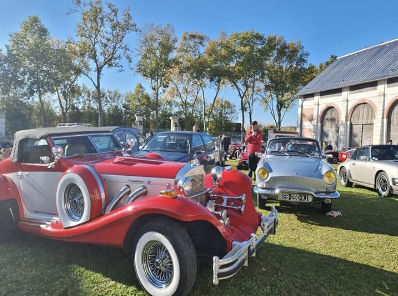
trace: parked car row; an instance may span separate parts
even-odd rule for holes
[[[137,278],[144,289],[151,295],[187,295],[195,282],[198,267],[197,260],[198,256],[206,258],[214,265],[212,279],[215,284],[236,274],[243,266],[247,266],[259,247],[266,242],[269,235],[275,234],[278,223],[278,211],[272,206],[267,216],[257,211],[251,198],[252,180],[232,167],[213,167],[210,173],[206,173],[203,165],[167,161],[163,158],[168,152],[179,153],[177,149],[191,151],[199,157],[212,147],[213,140],[206,142],[207,136],[200,133],[158,133],[143,148],[146,155],[127,154],[126,150],[116,138],[113,129],[77,126],[36,129],[17,132],[10,157],[0,162],[0,242],[9,239],[17,229],[39,236],[69,242],[89,243],[120,248],[131,257]],[[178,140],[183,140],[186,146],[180,148]],[[213,160],[213,156],[206,156],[207,161]],[[172,149],[169,144],[176,144]]]

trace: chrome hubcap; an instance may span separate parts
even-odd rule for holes
[[[74,184],[70,184],[65,191],[64,197],[65,201],[65,208],[66,212],[70,219],[74,221],[78,221],[82,218],[84,210],[84,198],[82,192],[78,186]]]
[[[169,252],[166,247],[162,244],[156,241],[150,241],[144,246],[142,254],[142,263],[145,275],[149,282],[154,286],[160,289],[163,289],[168,287],[172,281],[173,277],[173,264],[172,259]]]

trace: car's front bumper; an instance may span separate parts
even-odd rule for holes
[[[249,240],[242,242],[233,242],[231,251],[222,258],[221,259],[217,256],[213,256],[213,282],[216,286],[220,280],[229,278],[233,276],[244,266],[248,266],[249,257],[255,256],[258,249],[264,242],[266,242],[269,235],[275,234],[278,223],[278,213],[274,206],[272,206],[270,214],[262,216],[260,225],[263,233],[256,238],[254,232]]]
[[[266,189],[260,188],[256,185],[253,190],[256,194],[260,195],[264,195],[268,198],[274,200],[279,200],[279,196],[283,193],[293,193],[311,195],[313,198],[312,202],[317,202],[321,201],[325,199],[335,199],[340,197],[340,195],[337,191],[327,192],[315,192],[307,190],[290,188],[283,188],[281,187],[277,189]]]

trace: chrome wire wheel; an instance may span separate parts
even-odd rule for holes
[[[144,247],[142,253],[142,267],[146,277],[150,283],[154,286],[159,289],[163,289],[169,286],[173,279],[173,265],[172,258],[169,252],[165,246],[161,243],[157,241],[149,241]]]
[[[64,196],[64,203],[65,211],[70,219],[73,221],[78,221],[82,218],[84,210],[84,197],[82,192],[80,188],[75,184],[70,184],[65,191]]]

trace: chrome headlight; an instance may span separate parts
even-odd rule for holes
[[[262,167],[257,171],[258,178],[262,181],[266,180],[267,179],[269,175],[269,171],[266,168]]]
[[[325,172],[323,176],[323,179],[326,184],[329,185],[333,184],[336,180],[336,175],[334,171],[330,170],[329,170]]]
[[[213,167],[210,173],[212,178],[212,184],[215,186],[219,185],[221,181],[223,173],[223,168],[219,166],[214,166],[216,167]]]
[[[184,177],[178,181],[177,186],[179,193],[180,194],[188,197],[192,195],[193,191],[193,186],[192,179],[189,177]]]

